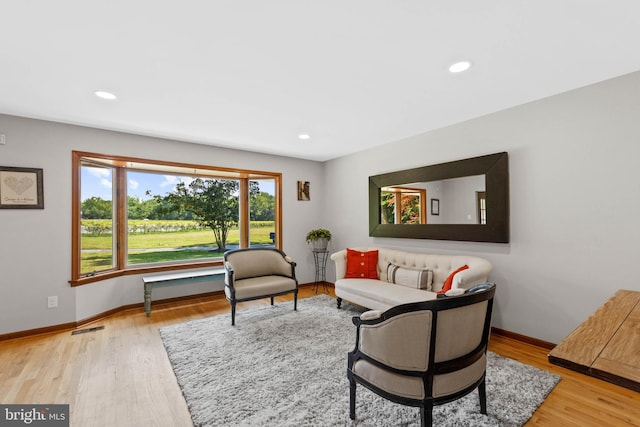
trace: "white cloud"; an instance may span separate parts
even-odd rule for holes
[[[100,183],[103,187],[111,189],[112,187],[112,182],[109,180],[104,178],[100,180]]]
[[[161,188],[162,187],[171,187],[173,190],[179,182],[182,182],[186,184],[184,185],[189,185],[194,179],[195,178],[189,177],[170,175],[164,175],[165,180],[160,183]]]
[[[134,190],[138,188],[140,183],[132,179],[130,179],[129,182],[129,187]]]
[[[172,175],[164,175],[165,180],[160,183],[160,187],[175,186],[179,181],[179,177]]]
[[[111,177],[111,171],[110,169],[94,167],[85,167],[84,169],[86,170],[92,175],[98,178],[107,177]]]

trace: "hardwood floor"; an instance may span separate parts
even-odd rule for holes
[[[68,331],[39,335],[0,342],[0,403],[42,404],[70,403],[71,425],[87,427],[102,426],[192,426],[189,412],[168,360],[157,330],[162,326],[230,312],[229,305],[222,295],[163,304],[154,304],[151,317],[147,319],[143,308],[127,310],[81,328],[104,326],[103,330],[73,335]],[[627,389],[551,364],[547,360],[548,350],[508,338],[493,335],[489,347],[494,352],[560,375],[563,378],[527,424],[528,426],[640,426],[640,393]],[[250,305],[266,305],[268,299],[239,304],[238,312]],[[304,285],[299,292],[301,298],[314,295],[312,288]],[[284,297],[277,300],[286,300],[292,297]]]

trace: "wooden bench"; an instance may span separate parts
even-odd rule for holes
[[[224,277],[225,273],[225,269],[222,267],[212,269],[193,271],[175,272],[150,276],[143,276],[142,278],[144,286],[144,306],[147,317],[150,317],[151,307],[151,292],[153,288],[167,286],[205,281],[215,278]]]

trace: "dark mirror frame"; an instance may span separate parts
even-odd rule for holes
[[[508,156],[507,151],[483,156],[372,176],[369,177],[369,235],[375,237],[386,237],[464,241],[509,243],[509,189]],[[487,224],[380,224],[381,211],[380,188],[418,182],[436,181],[474,175],[485,175]]]

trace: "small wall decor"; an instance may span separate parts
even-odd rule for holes
[[[44,209],[43,180],[43,169],[11,167],[0,166],[0,209]]]
[[[439,199],[433,199],[432,197],[431,202],[431,214],[434,215],[439,215]]]
[[[310,182],[308,181],[298,181],[298,200],[307,201],[311,200],[310,199]]]

